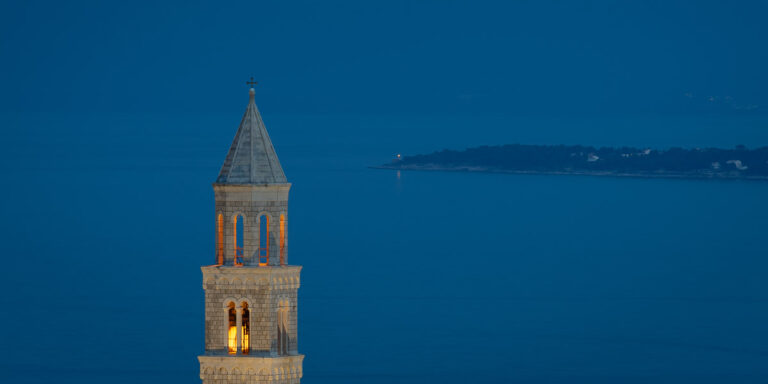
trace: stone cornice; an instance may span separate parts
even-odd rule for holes
[[[213,186],[215,196],[217,203],[224,201],[287,201],[291,185],[290,183],[280,184],[220,184],[214,183]]]
[[[264,286],[268,284],[274,289],[286,288],[289,289],[298,289],[300,285],[300,276],[301,266],[277,266],[255,267],[244,266],[240,267],[226,266],[205,266],[201,268],[203,275],[203,288],[205,289],[210,284],[215,284],[216,286],[231,285],[244,288]]]
[[[220,376],[231,376],[244,375],[253,376],[258,375],[263,380],[272,380],[299,379],[303,376],[302,365],[304,355],[299,354],[297,355],[278,356],[272,357],[238,356],[197,356],[200,363],[200,378],[205,380],[207,376],[217,375]]]
[[[232,184],[216,183],[212,183],[214,190],[229,191],[242,191],[248,189],[290,189],[292,183],[274,184]]]

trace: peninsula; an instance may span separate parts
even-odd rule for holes
[[[618,147],[596,147],[576,145],[557,145],[553,146],[537,145],[510,144],[498,146],[482,146],[458,151],[447,149],[424,155],[398,156],[389,163],[374,167],[381,169],[459,171],[509,173],[597,175],[604,176],[663,177],[742,179],[759,179],[768,180],[768,147],[749,149],[741,144],[733,149],[705,148],[686,149],[677,147],[661,150],[646,148]]]

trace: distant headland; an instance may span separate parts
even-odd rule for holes
[[[562,174],[608,176],[743,179],[768,180],[768,147],[749,149],[741,144],[732,149],[706,148],[685,149],[676,147],[663,150],[645,148],[619,147],[596,147],[576,145],[558,145],[554,146],[510,144],[498,146],[482,146],[459,151],[446,149],[423,155],[399,156],[389,163],[373,167],[380,169],[484,172],[531,174]]]

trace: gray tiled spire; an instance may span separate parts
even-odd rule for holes
[[[216,183],[229,184],[279,184],[288,183],[254,100],[255,91],[252,87],[249,92],[250,98],[249,103],[217,179]]]

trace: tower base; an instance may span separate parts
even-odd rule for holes
[[[203,384],[228,384],[232,383],[245,384],[299,384],[303,374],[302,367],[304,355],[292,355],[271,357],[247,356],[199,356],[200,368],[200,374]]]

